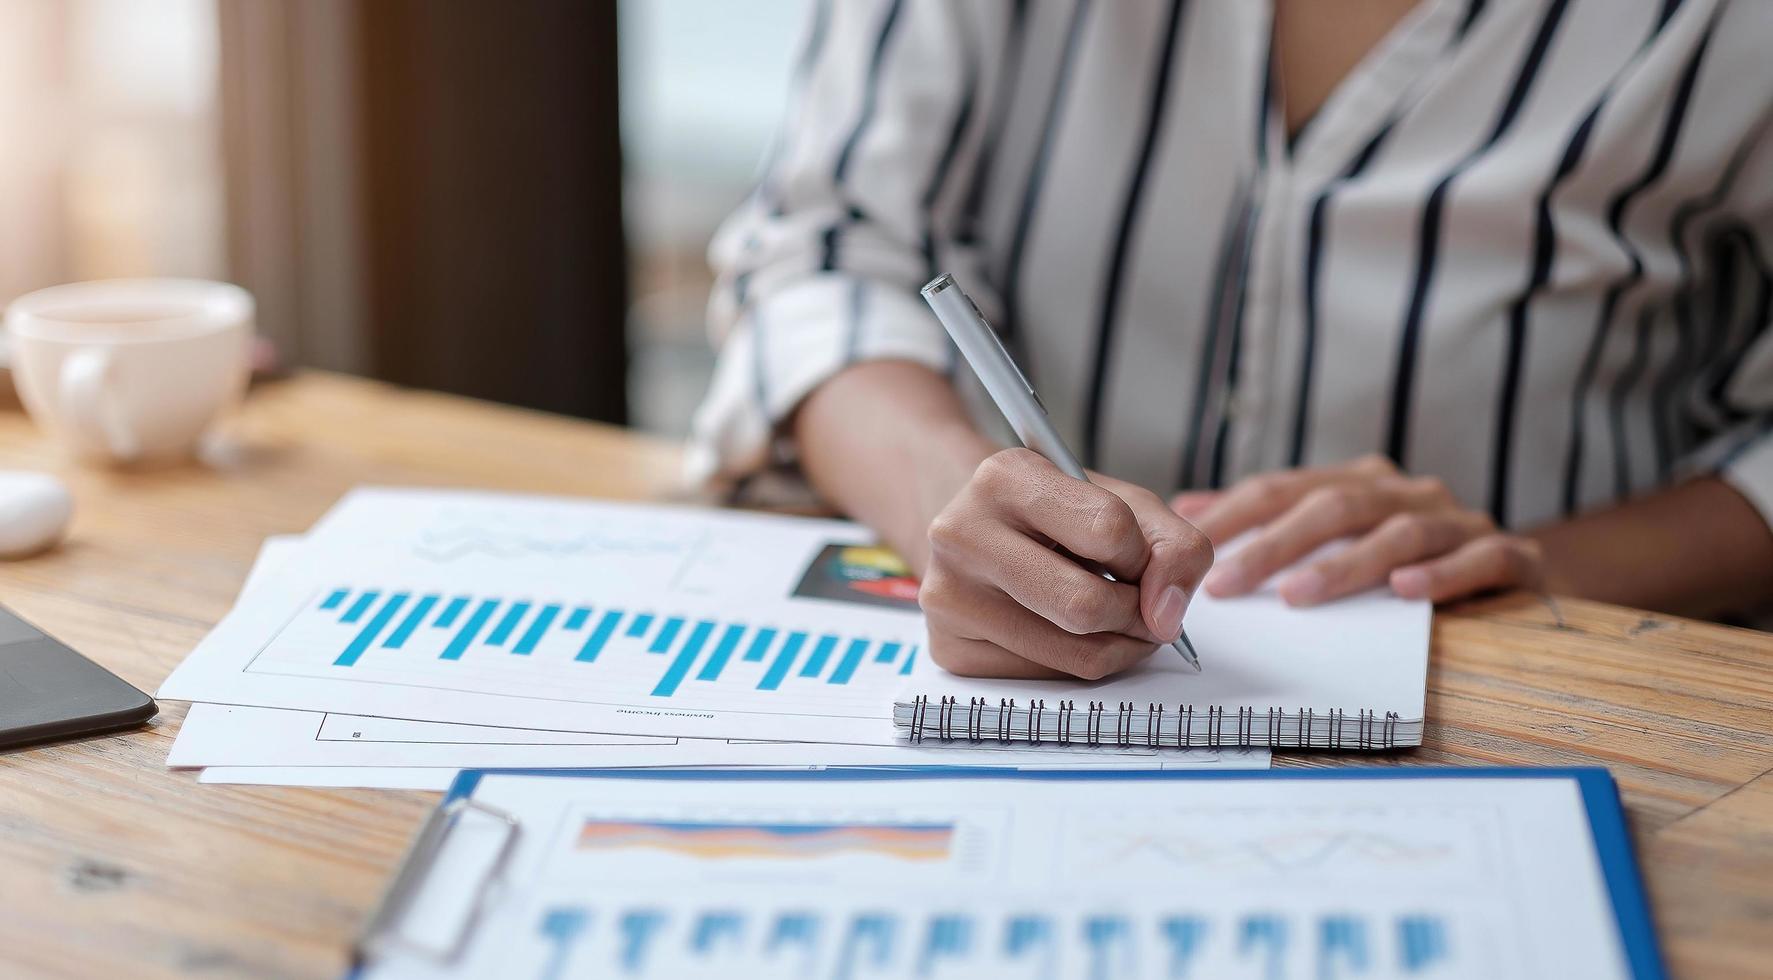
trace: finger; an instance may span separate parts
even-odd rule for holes
[[[1224,491],[1190,491],[1174,495],[1170,501],[1170,506],[1173,511],[1185,519],[1193,520],[1200,517],[1224,496]]]
[[[994,585],[1018,603],[1069,633],[1119,632],[1154,643],[1160,640],[1150,632],[1141,614],[1141,595],[1139,585],[1112,581],[1094,573],[1008,526],[996,525],[978,544],[977,566],[966,573]]]
[[[1392,569],[1449,553],[1465,543],[1494,529],[1486,516],[1472,512],[1447,513],[1398,513],[1388,518],[1364,538],[1345,549],[1283,577],[1277,587],[1282,599],[1295,606],[1311,605],[1363,591],[1385,582]]]
[[[1222,545],[1248,530],[1267,523],[1288,510],[1314,488],[1337,483],[1395,476],[1398,470],[1387,458],[1374,454],[1333,466],[1275,471],[1246,478],[1223,493],[1220,500],[1205,511],[1193,522],[1217,544]]]
[[[1148,557],[1146,541],[1130,508],[1119,496],[1095,484],[1065,476],[1055,465],[1026,448],[1001,451],[986,460],[975,474],[973,487],[983,501],[1000,520],[1039,539],[1046,539],[1075,555],[1099,563],[1127,582],[1137,581]]]
[[[953,663],[968,671],[994,670],[996,676],[1052,676],[1009,662],[979,644],[986,644],[1040,668],[1094,681],[1125,669],[1148,657],[1157,648],[1154,643],[1113,633],[1073,634],[1063,630],[1003,594],[981,590],[968,595],[957,594],[952,598],[964,601],[926,603],[925,612],[929,626],[932,657],[948,670]]]
[[[951,635],[931,634],[929,655],[936,664],[951,673],[961,676],[1045,680],[1069,678],[1067,674],[1026,659],[987,641]]]
[[[1139,603],[1145,624],[1151,635],[1162,642],[1172,642],[1181,635],[1183,618],[1190,600],[1213,563],[1213,548],[1205,534],[1171,510],[1156,494],[1135,485],[1104,478],[1104,485],[1124,499],[1132,510],[1146,540],[1150,557],[1139,580]]]
[[[1271,523],[1250,542],[1220,563],[1206,584],[1210,594],[1221,597],[1241,595],[1260,587],[1271,575],[1301,559],[1327,542],[1370,530],[1394,512],[1428,508],[1441,502],[1436,483],[1393,478],[1346,481],[1318,487],[1306,494],[1296,506]]]
[[[1248,530],[1266,523],[1292,506],[1313,487],[1325,481],[1317,471],[1298,470],[1259,474],[1239,482],[1223,493],[1193,521],[1212,541],[1221,546]]]
[[[1539,590],[1543,588],[1542,560],[1537,542],[1515,536],[1492,534],[1471,541],[1441,558],[1397,569],[1388,576],[1391,588],[1398,596],[1440,602],[1494,589],[1517,587]]]

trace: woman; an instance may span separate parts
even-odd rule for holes
[[[1102,676],[1131,664],[1177,633],[1190,594],[1240,595],[1273,578],[1291,603],[1318,603],[1377,585],[1437,602],[1496,588],[1527,587],[1697,615],[1743,611],[1773,598],[1773,130],[1773,4],[1724,0],[1406,0],[1135,3],[886,0],[815,6],[786,127],[759,189],[716,239],[713,321],[722,361],[695,430],[703,474],[738,479],[773,462],[795,462],[827,500],[873,527],[920,572],[934,658],[959,673]],[[1103,479],[1101,488],[1065,478],[1031,452],[1001,449],[969,416],[967,376],[915,290],[938,271],[951,271],[1006,335],[1066,436]],[[1094,578],[1053,547],[1107,563],[1123,582]],[[1211,547],[1249,533],[1249,541],[1210,571]],[[1313,561],[1318,546],[1341,537],[1353,545]],[[1170,509],[1152,490],[1182,490]]]

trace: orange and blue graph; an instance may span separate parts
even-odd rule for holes
[[[351,628],[332,665],[348,668],[373,655],[428,656],[451,662],[491,655],[505,658],[556,655],[578,664],[595,665],[607,653],[659,657],[660,675],[650,692],[654,697],[670,698],[697,682],[715,682],[739,667],[746,683],[761,691],[775,691],[791,680],[846,686],[859,677],[911,673],[919,650],[915,644],[872,638],[584,604],[435,593],[421,594],[409,590],[341,587],[319,596],[316,610]]]
[[[905,861],[943,861],[951,851],[955,830],[953,823],[758,823],[699,821],[632,821],[598,820],[585,821],[578,836],[577,849],[595,851],[658,851],[704,860],[753,859],[788,861],[808,860],[848,854],[871,855]]]

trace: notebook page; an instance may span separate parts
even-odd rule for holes
[[[1244,597],[1218,600],[1202,591],[1192,601],[1184,623],[1202,661],[1203,673],[1195,674],[1173,650],[1160,649],[1141,666],[1102,681],[1037,681],[958,677],[927,662],[910,676],[898,699],[902,703],[920,695],[957,697],[963,705],[972,697],[984,697],[992,706],[1009,697],[1024,705],[1033,700],[1105,701],[1111,710],[1124,700],[1143,710],[1147,704],[1239,707],[1296,709],[1395,712],[1405,721],[1423,718],[1431,606],[1428,602],[1403,600],[1379,589],[1305,610],[1289,607],[1273,588]]]

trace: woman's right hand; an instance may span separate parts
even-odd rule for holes
[[[930,554],[919,597],[928,625],[931,657],[941,666],[962,675],[1038,678],[1062,676],[1099,679],[1132,666],[1178,636],[1189,600],[1213,562],[1207,537],[1175,513],[1156,494],[1135,485],[1092,475],[1093,483],[1070,479],[1037,453],[1017,447],[992,454],[929,526]],[[1108,581],[1054,547],[1107,568],[1118,581]]]

